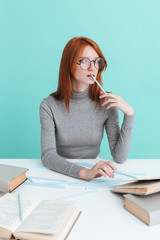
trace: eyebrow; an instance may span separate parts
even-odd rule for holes
[[[86,58],[90,60],[90,58],[88,57],[83,56],[78,58]],[[99,57],[95,57],[94,60],[95,60],[101,56],[97,56]],[[93,59],[92,58],[92,60],[93,60]]]

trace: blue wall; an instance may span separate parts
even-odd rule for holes
[[[72,37],[79,36],[85,36],[91,38],[96,41],[101,48],[108,62],[108,67],[106,71],[103,75],[105,89],[121,96],[135,109],[136,114],[134,131],[132,144],[129,158],[160,158],[159,142],[160,134],[160,126],[159,122],[160,114],[160,99],[159,95],[160,85],[160,33],[159,28],[160,16],[159,12],[160,6],[160,0],[129,0],[103,0],[99,1],[95,0],[83,0],[79,1],[71,0],[66,1],[42,0],[0,0],[0,158],[40,158],[40,136],[39,105],[41,100],[57,89],[59,66],[62,52],[65,45]],[[105,136],[101,146],[101,156],[105,158],[110,158],[107,139]],[[121,113],[121,122],[123,116]]]

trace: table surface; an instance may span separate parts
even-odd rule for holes
[[[97,191],[89,190],[93,193],[75,198],[78,208],[83,212],[74,226],[67,239],[68,240],[81,240],[90,239],[94,240],[101,239],[107,239],[132,240],[139,239],[152,240],[150,239],[159,240],[160,238],[160,225],[148,226],[124,209],[124,198],[122,194],[112,193],[109,188],[104,189],[98,189]],[[82,193],[86,191],[86,187],[82,186],[69,186],[64,189],[60,189],[30,186],[23,184],[12,192],[13,193],[21,192],[22,196],[28,196],[40,199],[55,199],[77,194]],[[43,167],[40,159],[0,159],[0,163],[11,165],[20,166],[29,168],[27,175],[43,176],[72,181],[77,181],[79,180],[49,170],[44,168]],[[129,159],[123,164],[114,163],[119,171],[137,173],[144,173],[148,176],[151,175],[160,176],[160,159]],[[90,160],[80,159],[77,161],[95,163],[97,160]],[[3,196],[2,192],[0,196]]]

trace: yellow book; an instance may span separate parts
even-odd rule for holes
[[[158,192],[160,191],[160,180],[140,180],[142,181],[133,182],[125,184],[118,186],[117,186],[113,188],[112,189],[113,192],[122,193],[128,193],[140,195],[147,195]]]

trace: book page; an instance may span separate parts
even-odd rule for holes
[[[8,229],[13,232],[18,226],[21,222],[20,217],[20,212],[19,205],[18,194],[11,194],[9,193],[0,198],[0,227],[2,227]],[[25,219],[37,205],[39,202],[39,200],[33,199],[27,199],[22,197],[23,216],[24,218]]]
[[[64,201],[58,200],[60,201],[52,200],[44,200],[39,203],[39,204],[34,210],[19,227],[16,231],[17,232],[32,232],[53,234],[58,232],[59,229],[69,214],[75,206],[75,202],[73,201]]]

